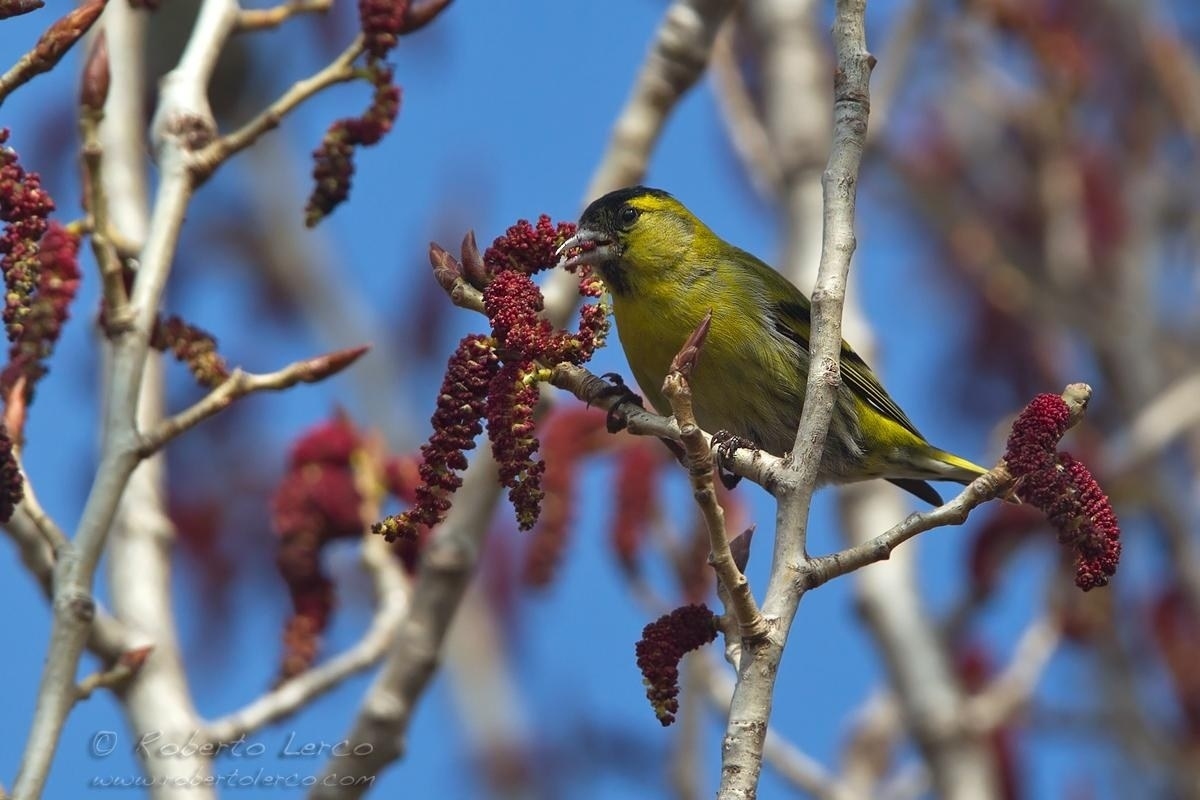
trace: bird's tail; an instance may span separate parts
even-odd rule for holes
[[[970,483],[981,475],[985,474],[988,470],[974,463],[948,452],[931,447],[925,459],[930,467],[930,478],[954,481],[965,485]]]
[[[889,481],[932,505],[941,505],[943,501],[940,494],[925,480],[944,480],[967,484],[988,471],[982,467],[958,456],[929,446],[921,453],[910,460],[910,465],[913,469],[913,477],[890,478]]]

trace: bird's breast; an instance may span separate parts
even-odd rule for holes
[[[776,336],[757,315],[754,304],[736,304],[729,297],[710,294],[664,299],[649,295],[614,297],[614,314],[621,343],[639,387],[656,410],[665,415],[672,412],[660,389],[672,360],[707,312],[713,311],[712,323],[691,380],[697,423],[707,431],[727,430],[765,444],[776,439],[776,431],[790,425],[793,433],[803,398],[797,360],[775,341]]]

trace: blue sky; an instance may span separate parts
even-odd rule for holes
[[[433,27],[401,43],[393,59],[404,96],[397,128],[380,146],[360,152],[352,198],[315,234],[302,228],[303,192],[280,192],[276,199],[297,221],[291,236],[334,253],[344,282],[370,301],[369,313],[379,319],[412,314],[426,298],[425,245],[448,224],[474,227],[484,243],[518,218],[544,213],[573,220],[610,129],[660,19],[663,4],[637,0],[613,14],[609,4],[573,2],[482,3],[460,0]],[[590,729],[621,732],[649,761],[664,760],[674,734],[659,727],[644,698],[632,648],[650,614],[632,599],[596,524],[578,530],[562,575],[548,591],[520,598],[520,623],[508,653],[525,701],[535,749],[547,752]],[[930,290],[923,249],[867,180],[862,189],[860,252],[855,269],[867,315],[886,348],[879,366],[892,393],[933,441],[986,464],[998,455],[988,436],[940,407],[936,381],[946,342],[961,331],[949,290]],[[882,668],[854,613],[848,580],[839,580],[805,597],[779,681],[774,722],[800,747],[825,763],[835,761],[852,713],[880,683]],[[97,358],[89,322],[97,301],[96,273],[87,271],[78,310],[31,413],[27,465],[47,509],[67,529],[76,522],[96,456]],[[748,189],[722,137],[711,92],[703,83],[678,107],[652,160],[646,183],[670,190],[729,240],[771,261],[779,243],[773,214]],[[177,605],[186,657],[207,665],[190,673],[200,713],[213,718],[242,705],[270,683],[288,599],[270,580],[238,583],[217,642],[196,617],[208,600],[181,558]],[[241,293],[237,262],[217,247],[207,263],[203,230],[190,227],[182,245],[205,269],[189,272],[186,294],[172,293],[172,306],[219,335],[229,359],[259,371],[337,345],[312,330],[291,335],[255,331],[255,304]],[[48,608],[9,545],[0,554],[0,602],[8,609],[10,649],[2,669],[6,712],[0,720],[0,778],[11,781],[28,726],[48,633]],[[288,442],[336,406],[347,407],[362,425],[387,427],[408,447],[423,439],[437,376],[430,369],[401,365],[396,407],[415,409],[415,421],[371,419],[348,377],[253,401],[280,471]],[[407,759],[380,777],[377,796],[474,796],[480,791],[444,679],[437,679],[415,715]],[[103,693],[77,707],[65,732],[47,797],[74,797],[95,776],[137,774],[119,708]],[[260,757],[220,761],[217,772],[248,768],[307,775],[319,772],[324,760],[279,754],[286,742],[337,742],[345,733],[367,680],[359,677],[322,699],[300,717],[251,736],[267,753]],[[249,77],[278,89],[316,67],[314,22],[305,20],[282,32],[257,34],[246,40],[257,54]],[[60,72],[39,78],[0,109],[0,124],[14,128],[12,143],[21,153],[37,153],[35,120],[72,100],[78,63],[73,54]],[[981,632],[1004,652],[1041,601],[1031,592],[1050,565],[1042,553],[1021,558],[1010,582],[985,612]],[[334,91],[307,106],[273,135],[286,144],[304,181],[309,153],[332,118],[357,113],[365,92],[353,88]],[[922,584],[932,608],[944,608],[961,590],[964,531],[950,528],[920,539]],[[1031,796],[1060,796],[1086,764],[1099,768],[1100,752],[1038,737],[1022,745],[1037,754],[1027,780]],[[665,774],[648,785],[599,769],[571,787],[572,798],[615,798],[666,792]],[[47,9],[0,27],[0,54],[8,62],[64,4],[51,0]],[[196,197],[196,211],[245,201],[247,174],[227,168]],[[1068,652],[1055,659],[1046,691],[1068,703],[1088,690],[1079,664]],[[351,644],[368,621],[364,605],[351,599],[336,616],[326,652]],[[809,539],[817,553],[836,546],[831,492],[819,497]],[[719,727],[705,728],[705,781],[713,787],[719,768]],[[450,310],[440,343],[444,352],[479,320]],[[772,510],[761,490],[743,486],[763,535],[771,529]],[[770,550],[761,534],[749,574],[755,587],[764,587]],[[111,756],[96,759],[88,750],[99,731],[116,731],[121,744]],[[611,347],[594,361],[594,371],[626,371],[620,353]],[[69,169],[58,172],[60,207],[73,210]],[[195,398],[184,377],[175,373],[173,403]],[[761,797],[777,797],[783,785],[767,770]],[[604,492],[589,492],[584,505],[603,517]],[[334,552],[334,572],[351,572],[352,554]],[[228,796],[288,796],[275,789],[228,791]],[[587,479],[602,487],[610,471],[601,463]],[[220,468],[184,462],[178,470]],[[355,368],[371,370],[373,353]]]

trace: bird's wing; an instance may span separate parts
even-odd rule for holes
[[[777,272],[766,265],[758,262],[763,271],[762,278],[766,283],[770,312],[775,329],[807,352],[811,330],[811,306],[808,298]],[[888,394],[865,361],[843,340],[840,353],[841,369],[845,382],[857,395],[863,398],[885,417],[891,420],[919,438],[924,438],[904,412]]]
[[[842,372],[848,385],[886,417],[895,422],[919,438],[924,438],[904,412],[887,393],[866,363],[843,340],[841,351]]]

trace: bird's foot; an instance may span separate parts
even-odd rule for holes
[[[738,449],[758,449],[754,442],[744,437],[736,435],[727,430],[719,430],[714,433],[712,437],[713,454],[718,476],[725,488],[733,490],[742,478],[726,468],[725,464]]]
[[[606,429],[611,433],[616,433],[628,426],[622,408],[625,403],[631,403],[641,408],[645,408],[643,398],[630,389],[619,374],[610,372],[599,376],[612,384],[601,392],[597,399],[607,399],[613,397],[619,398],[608,410],[606,418]]]

